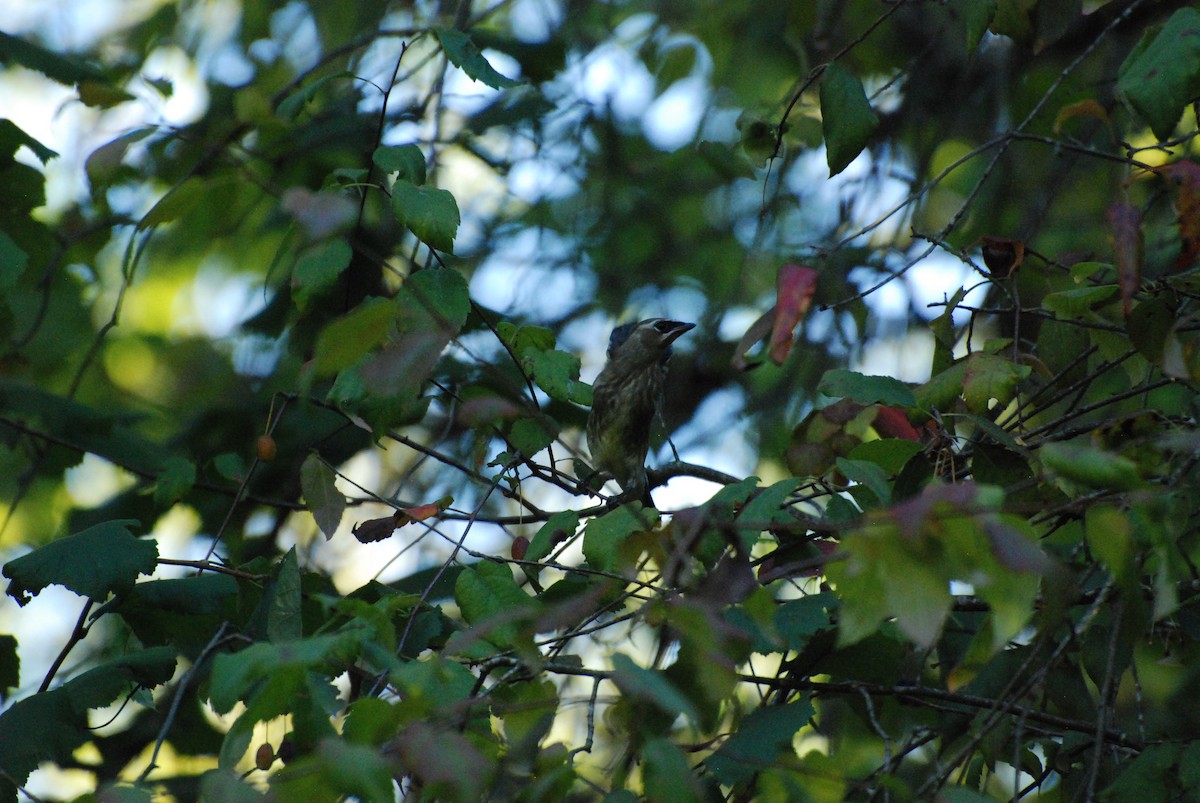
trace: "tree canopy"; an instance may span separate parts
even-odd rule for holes
[[[1200,660],[1199,406],[1200,12],[1190,3],[1141,0],[871,0],[751,3],[540,0],[440,3],[231,2],[143,4],[90,40],[64,44],[44,28],[0,35],[0,79],[62,96],[81,149],[43,143],[50,120],[0,119],[0,490],[6,603],[0,638],[0,799],[271,800],[1020,800],[1191,800],[1200,786],[1195,660]],[[659,314],[698,323],[676,346],[650,472],[657,511],[594,484],[581,431],[612,325]]]

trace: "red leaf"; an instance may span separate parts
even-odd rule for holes
[[[1179,230],[1182,241],[1181,253],[1172,266],[1176,270],[1188,267],[1200,254],[1200,164],[1190,161],[1180,161],[1158,168],[1156,172],[1163,174],[1178,183],[1179,187],[1176,203]]]
[[[394,515],[395,522],[397,527],[403,526],[415,522],[423,521],[438,515],[448,507],[450,502],[450,498],[444,498],[432,503],[428,503],[409,508],[403,508],[397,511]]]
[[[898,438],[916,442],[920,440],[920,436],[903,411],[899,409],[880,405],[877,409],[877,413],[873,423],[874,428],[882,438]]]
[[[1133,296],[1140,286],[1141,271],[1144,248],[1144,236],[1141,224],[1141,214],[1137,208],[1129,204],[1120,203],[1110,206],[1106,213],[1106,219],[1112,235],[1123,314],[1126,318],[1131,313]]]
[[[785,263],[780,269],[777,279],[777,302],[775,308],[774,322],[768,356],[777,364],[782,364],[789,354],[793,344],[793,331],[809,309],[819,275],[814,268]]]

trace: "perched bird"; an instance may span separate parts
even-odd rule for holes
[[[663,399],[666,365],[676,339],[696,325],[658,317],[616,327],[610,337],[606,363],[593,385],[593,401],[587,424],[587,441],[596,469],[613,477],[628,497],[641,499],[647,506],[652,506],[645,467],[653,421],[659,417]]]

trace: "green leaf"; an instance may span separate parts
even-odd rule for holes
[[[165,507],[172,505],[186,496],[190,491],[196,480],[197,472],[195,464],[185,458],[174,456],[165,461],[161,471],[159,472],[154,492],[154,497],[156,504]]]
[[[168,681],[176,668],[173,649],[155,648],[131,654],[98,666],[56,688],[18,701],[0,715],[0,764],[8,778],[22,783],[41,762],[69,763],[75,748],[96,738],[87,717],[88,710],[106,706],[127,693],[133,683],[150,689]]]
[[[484,639],[505,650],[515,645],[520,635],[518,625],[512,618],[512,612],[532,607],[532,598],[518,586],[508,565],[491,561],[482,561],[462,571],[455,585],[455,599],[468,623],[482,627]]]
[[[725,180],[730,181],[740,178],[754,179],[757,175],[754,167],[746,157],[729,146],[722,143],[710,141],[701,141],[697,146],[697,150],[702,159]]]
[[[355,78],[354,74],[348,71],[343,71],[325,76],[304,87],[299,89],[280,102],[277,108],[277,114],[287,120],[293,120],[298,116],[303,107],[313,100],[322,87],[329,82],[341,78]]]
[[[174,221],[189,213],[207,201],[216,183],[196,177],[191,177],[172,187],[142,218],[138,224],[139,229],[147,229]]]
[[[558,544],[575,534],[579,524],[579,514],[572,510],[565,510],[554,513],[538,531],[531,541],[525,557],[526,561],[540,561],[549,555]]]
[[[520,418],[513,422],[507,437],[512,446],[523,456],[530,458],[550,446],[558,435],[557,430],[552,419],[542,416],[537,418],[529,417]]]
[[[704,801],[705,797],[696,776],[692,771],[685,753],[680,747],[667,739],[655,738],[647,742],[641,750],[645,799],[675,803],[687,803]]]
[[[335,482],[336,474],[315,454],[310,454],[301,466],[300,479],[306,506],[313,515],[320,529],[327,539],[332,538],[339,525],[346,506],[345,497],[337,490]]]
[[[338,738],[327,738],[321,742],[317,751],[318,763],[323,774],[338,791],[366,803],[391,803],[395,798],[392,781],[393,771],[388,759],[375,745],[355,745]]]
[[[12,288],[20,277],[28,263],[28,256],[7,233],[0,231],[0,289]]]
[[[865,92],[859,79],[833,62],[827,67],[821,82],[819,93],[827,160],[831,176],[838,174],[848,166],[864,148],[875,130],[878,120],[867,99]]]
[[[881,505],[885,506],[891,503],[891,488],[889,484],[887,475],[881,467],[875,463],[859,460],[851,460],[839,457],[836,461],[837,469],[850,480],[866,487],[875,495]]]
[[[41,73],[53,80],[64,85],[72,85],[87,80],[103,81],[105,77],[99,70],[82,62],[66,58],[59,54],[28,41],[0,32],[0,64],[16,64]]]
[[[1188,6],[1175,11],[1160,30],[1147,32],[1119,69],[1117,89],[1148,124],[1159,140],[1170,139],[1184,108],[1200,94],[1200,11]]]
[[[724,744],[705,760],[705,765],[723,785],[734,785],[746,783],[763,767],[775,764],[781,753],[792,755],[792,742],[797,732],[809,723],[816,711],[807,699],[801,699],[782,706],[767,706],[756,709],[742,721],[737,729]]]
[[[419,239],[431,248],[453,253],[454,240],[461,220],[457,204],[452,194],[446,190],[427,186],[418,186],[409,181],[398,179],[392,187],[392,208],[400,224],[409,227]]]
[[[213,460],[213,464],[219,474],[224,478],[239,483],[243,481],[246,475],[245,463],[239,454],[231,452],[219,453]]]
[[[646,529],[658,520],[657,512],[652,516],[638,503],[630,503],[619,507],[591,520],[584,528],[583,553],[590,566],[602,572],[617,572],[627,563],[622,548],[631,535]]]
[[[311,246],[302,252],[292,272],[293,297],[301,310],[306,309],[313,298],[334,284],[340,275],[349,265],[353,255],[351,247],[343,238],[336,238]]]
[[[966,369],[963,378],[963,396],[969,409],[979,414],[988,410],[993,399],[1001,406],[1008,404],[1014,396],[1018,383],[1028,377],[1032,370],[1030,366],[1016,364],[1005,358],[996,355],[981,353],[973,353],[966,359]]]
[[[374,164],[387,173],[396,173],[399,180],[404,180],[416,185],[423,185],[426,180],[426,159],[420,148],[413,143],[400,146],[382,146],[376,149],[372,156]]]
[[[900,407],[913,407],[916,402],[912,389],[904,383],[891,377],[883,376],[869,376],[843,369],[833,369],[825,372],[818,386],[819,392],[833,398],[847,398],[864,405],[878,403]]]
[[[923,451],[924,447],[921,443],[899,438],[886,438],[863,443],[855,447],[849,454],[849,458],[854,461],[865,461],[876,465],[889,475],[896,475],[912,457]]]
[[[420,271],[412,275],[402,286],[401,292],[397,297],[400,302],[405,294],[410,294],[412,298],[449,330],[446,334],[450,336],[457,333],[465,323],[471,308],[468,286],[462,274],[455,270],[434,268]]]
[[[99,524],[67,537],[58,539],[6,564],[2,574],[11,580],[6,593],[23,606],[49,584],[58,584],[96,601],[102,601],[111,593],[119,594],[132,588],[139,574],[150,574],[156,569],[158,554],[157,542],[136,538],[128,528],[139,523],[133,520],[117,520]]]
[[[662,672],[643,668],[637,665],[627,656],[622,653],[617,653],[612,656],[612,680],[624,695],[640,703],[651,705],[667,714],[675,716],[683,715],[693,723],[699,722],[696,710],[690,700],[666,678]]]
[[[395,320],[397,307],[386,299],[369,299],[351,312],[327,325],[318,336],[313,361],[313,370],[316,376],[323,377],[335,374],[353,365],[369,352],[383,343]]]
[[[789,650],[802,650],[813,635],[822,630],[833,629],[833,624],[830,611],[835,608],[835,601],[832,594],[822,592],[786,602],[779,606],[774,615],[774,626],[783,642],[784,647]]]
[[[301,589],[301,578],[294,545],[284,556],[280,563],[273,582],[270,587],[270,603],[267,622],[267,637],[273,642],[293,641],[303,636],[301,609],[302,596]]]
[[[58,156],[56,152],[48,148],[32,137],[10,120],[6,119],[0,119],[0,156],[8,158],[14,156],[17,150],[22,146],[28,147],[43,164]],[[0,37],[5,36],[1,32]]]
[[[296,678],[303,678],[303,670],[328,663],[343,665],[357,653],[361,640],[369,635],[369,629],[359,629],[341,633],[311,637],[277,644],[260,642],[234,653],[222,653],[214,659],[208,690],[210,702],[218,713],[228,713],[239,700],[249,701],[260,695],[274,696],[281,713],[287,710],[289,689],[299,691],[303,686],[295,683]]]
[[[995,16],[997,11],[997,0],[964,0],[963,7],[963,13],[966,21],[967,47],[968,54],[975,51]]]
[[[497,89],[518,86],[521,82],[510,79],[497,72],[485,58],[469,36],[461,31],[447,28],[435,28],[434,32],[441,44],[449,60],[456,66],[463,70],[470,78]]]
[[[17,641],[14,636],[0,633],[0,702],[6,698],[11,690],[20,684],[20,660],[17,651]]]
[[[1134,490],[1143,484],[1136,463],[1125,457],[1080,441],[1046,443],[1036,453],[1045,465],[1059,476],[1090,488],[1118,490]]]
[[[574,401],[572,390],[579,384],[580,362],[578,356],[562,351],[536,351],[524,360],[524,365],[536,384],[553,399],[561,401]]]
[[[1089,313],[1093,308],[1107,303],[1117,295],[1118,289],[1116,285],[1102,285],[1077,288],[1047,294],[1042,300],[1042,306],[1049,311],[1054,313],[1058,318],[1066,320],[1081,317]]]

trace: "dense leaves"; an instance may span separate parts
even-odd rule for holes
[[[0,468],[6,601],[0,643],[0,801],[92,794],[115,800],[633,800],[1174,800],[1193,796],[1200,774],[1194,671],[1200,647],[1198,228],[1198,11],[1183,3],[1017,1],[667,4],[627,2],[459,4],[452,19],[436,4],[272,2],[164,7],[68,54],[37,30],[0,34],[0,81],[30,81],[73,100],[0,124]],[[654,507],[612,495],[589,466],[582,431],[612,324],[659,315],[698,323],[671,358],[649,474]],[[47,140],[62,117],[85,152]]]

